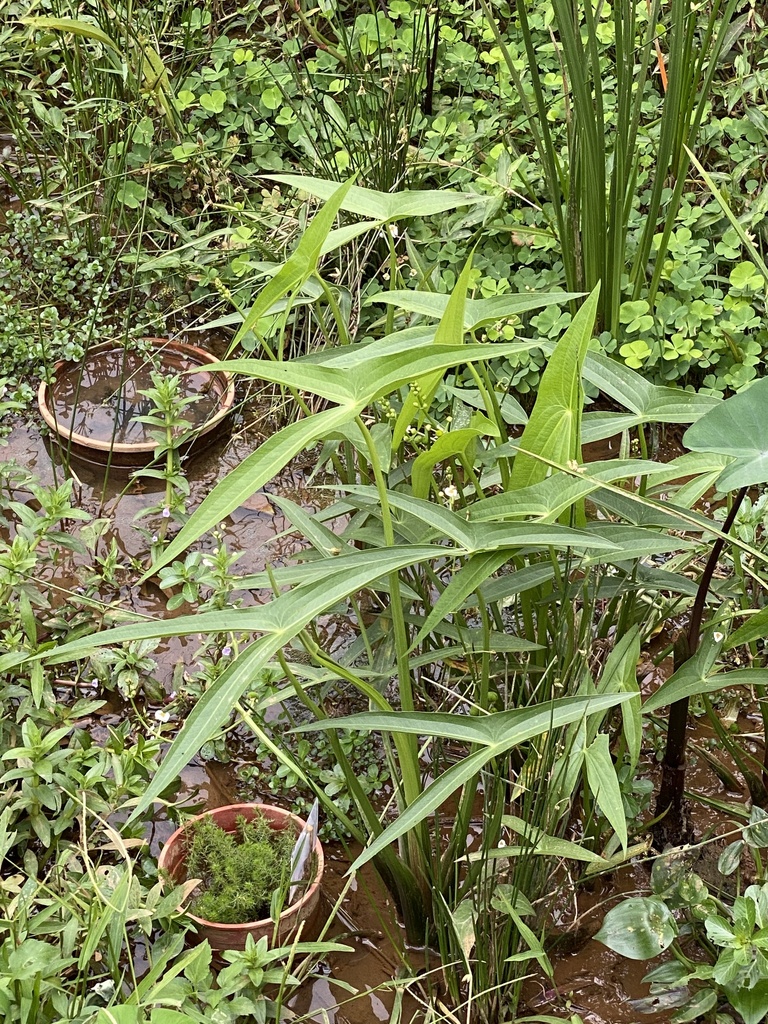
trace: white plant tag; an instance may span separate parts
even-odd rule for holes
[[[302,888],[299,884],[304,878],[314,850],[317,837],[319,818],[319,803],[315,800],[307,819],[304,827],[298,837],[292,853],[291,862],[293,866],[288,898],[288,904],[292,904]]]

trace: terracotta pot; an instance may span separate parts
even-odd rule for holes
[[[160,855],[158,867],[178,883],[186,880],[186,853],[185,830],[192,823],[209,818],[227,832],[235,832],[237,819],[240,815],[250,821],[259,813],[267,819],[271,828],[276,831],[291,827],[295,829],[297,837],[306,824],[303,820],[287,811],[270,805],[245,803],[219,807],[193,818],[170,836]],[[309,941],[312,937],[312,927],[319,908],[320,889],[324,868],[324,856],[321,844],[316,840],[313,854],[315,870],[312,883],[302,896],[283,911],[279,919],[276,945],[283,945],[291,941],[300,922],[306,922],[301,937]],[[214,951],[245,949],[247,935],[252,935],[255,941],[266,935],[271,946],[275,923],[270,918],[239,924],[226,924],[208,921],[190,913],[189,917],[196,925],[198,942],[207,939]]]
[[[148,374],[152,367],[140,352],[124,352],[120,345],[109,342],[90,348],[80,363],[60,362],[54,366],[52,385],[43,380],[38,389],[38,404],[41,416],[51,432],[51,436],[69,456],[84,464],[125,471],[142,467],[152,460],[156,446],[135,418],[150,411],[150,403],[137,392],[152,385]],[[196,370],[192,374],[185,373],[189,394],[203,395],[202,403],[197,406],[201,420],[196,422],[195,404],[187,408],[186,415],[196,426],[193,437],[181,447],[185,450],[200,449],[217,437],[234,404],[235,388],[232,376],[219,370],[211,371],[206,367],[218,361],[214,355],[193,345],[161,338],[146,338],[145,342],[153,349],[161,371],[168,374]]]

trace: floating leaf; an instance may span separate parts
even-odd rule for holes
[[[601,928],[594,938],[621,955],[634,960],[647,960],[659,955],[670,946],[677,934],[677,929],[672,913],[661,899],[654,897],[634,897],[624,901],[606,914]]]

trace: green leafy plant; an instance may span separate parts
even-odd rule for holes
[[[653,970],[643,979],[651,985],[651,996],[638,1002],[637,1010],[676,1010],[671,1019],[677,1024],[706,1017],[724,1004],[736,1011],[747,1024],[759,1024],[768,1012],[768,888],[767,884],[747,886],[743,894],[728,902],[711,893],[700,877],[693,871],[684,851],[670,849],[655,863],[651,879],[654,895],[624,900],[607,913],[596,939],[623,956],[636,960],[648,960],[671,948],[676,959]],[[686,944],[693,939],[706,957],[705,963],[691,957]],[[720,866],[734,859],[731,848],[720,856]],[[747,829],[751,846],[761,842]]]
[[[165,483],[164,497],[157,505],[141,510],[135,518],[160,517],[156,532],[142,531],[149,541],[152,557],[165,546],[168,527],[170,520],[183,523],[186,519],[185,501],[189,494],[189,483],[180,469],[180,452],[189,440],[193,427],[193,422],[184,415],[202,396],[198,394],[185,394],[183,378],[177,374],[164,375],[157,371],[151,371],[152,387],[138,391],[152,406],[148,413],[137,416],[135,420],[149,426],[148,436],[155,442],[154,461],[162,462],[162,468],[146,468],[136,472],[136,477],[158,479]]]
[[[604,414],[582,421],[581,371],[623,404],[619,430],[695,420],[718,401],[638,383],[632,371],[588,352],[598,295],[590,295],[570,322],[544,372],[539,396],[520,438],[509,440],[506,420],[486,364],[546,343],[540,338],[483,343],[467,337],[490,316],[549,305],[551,294],[467,300],[472,264],[467,261],[451,294],[435,303],[418,291],[387,302],[436,311],[440,322],[395,330],[375,340],[357,339],[319,271],[339,209],[372,218],[349,229],[360,233],[411,213],[414,195],[383,196],[354,186],[308,181],[308,189],[330,197],[286,263],[280,267],[242,317],[236,344],[280,301],[287,311],[310,279],[317,284],[340,343],[303,357],[284,359],[285,347],[259,344],[260,358],[226,360],[220,368],[276,383],[297,397],[304,416],[271,436],[209,494],[150,570],[159,572],[307,447],[323,442],[321,460],[337,470],[341,498],[319,518],[286,501],[282,511],[310,544],[296,565],[275,567],[237,582],[244,591],[269,587],[275,597],[259,606],[215,610],[108,631],[65,645],[50,658],[52,664],[119,642],[206,632],[246,637],[200,696],[134,813],[140,814],[198,751],[236,714],[279,765],[315,792],[324,807],[364,848],[353,869],[372,860],[401,911],[410,941],[437,943],[446,962],[464,965],[483,987],[474,1004],[480,1019],[491,1021],[515,999],[523,966],[531,957],[543,965],[542,920],[526,921],[528,904],[544,907],[554,890],[552,851],[602,868],[632,856],[634,839],[625,808],[637,806],[632,781],[640,756],[642,720],[635,669],[641,645],[695,590],[685,575],[659,568],[652,558],[693,549],[687,535],[715,527],[689,507],[724,467],[721,454],[693,453],[667,465],[644,458],[581,464],[582,433],[611,430]],[[352,799],[347,814],[242,699],[268,665],[284,682],[284,698],[298,699],[310,717],[299,732],[323,729]],[[336,729],[380,732],[392,779],[397,815],[392,821],[376,807],[359,780]],[[434,412],[445,373],[462,366],[474,381],[474,407],[455,399],[456,422],[438,432]],[[327,651],[317,622],[330,609],[347,613],[357,634],[344,651]],[[328,678],[353,687],[371,710],[341,719],[330,714]],[[479,782],[483,783],[486,825],[477,859],[466,858]],[[500,880],[499,847],[520,824],[519,856]],[[574,806],[585,809],[581,844],[567,838]],[[464,971],[450,981],[454,1004],[465,999]],[[477,957],[470,957],[465,919],[472,910]],[[290,644],[300,647],[306,668],[286,656]],[[434,204],[456,205],[456,196],[437,194]],[[586,517],[586,499],[601,511],[596,519]],[[421,750],[426,737],[431,760],[426,773]],[[441,810],[450,799],[454,808],[448,824]],[[657,490],[677,497],[675,505],[656,496]],[[313,413],[307,398],[324,403]],[[428,471],[442,484],[431,488]]]
[[[251,822],[240,816],[237,821],[236,833],[227,832],[210,818],[189,825],[186,867],[188,877],[202,879],[202,890],[193,900],[191,908],[196,915],[210,921],[233,924],[255,921],[268,915],[274,892],[287,884],[291,869],[291,855],[296,838],[291,829],[273,830],[264,816],[256,816]]]

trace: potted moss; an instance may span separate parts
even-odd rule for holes
[[[291,941],[300,923],[305,921],[304,936],[312,924],[318,908],[324,863],[323,850],[313,831],[308,834],[311,852],[304,878],[292,883],[293,853],[299,835],[307,832],[307,824],[295,815],[276,807],[259,804],[236,804],[217,808],[191,819],[173,834],[163,848],[159,860],[160,871],[178,884],[190,878],[201,878],[201,883],[190,904],[189,917],[195,923],[199,940],[207,939],[214,950],[244,949],[249,934],[255,941],[265,935],[271,943],[275,934],[275,922],[270,916],[274,895],[282,908],[278,918],[276,941],[279,946]]]

